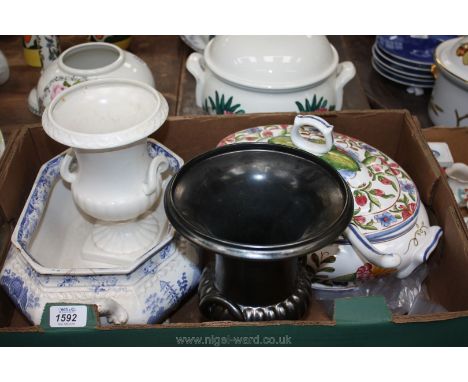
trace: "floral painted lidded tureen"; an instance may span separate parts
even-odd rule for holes
[[[342,134],[332,133],[333,127],[320,118],[313,116],[298,116],[294,125],[275,125],[255,127],[235,133],[223,139],[219,145],[223,145],[244,142],[266,142],[296,146],[319,155],[336,169],[351,187],[354,199],[354,209],[352,221],[341,238],[334,243],[309,257],[309,264],[319,279],[337,282],[348,282],[397,271],[398,277],[406,277],[420,264],[425,261],[436,245],[442,233],[440,227],[430,226],[426,212],[414,183],[407,173],[394,161],[384,153],[361,141]],[[318,128],[322,134],[316,130],[300,128],[309,125]]]

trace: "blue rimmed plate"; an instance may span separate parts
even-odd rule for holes
[[[434,85],[434,81],[418,81],[413,79],[409,79],[406,77],[392,73],[387,70],[381,66],[373,59],[371,61],[373,67],[379,74],[388,79],[399,84],[413,87],[426,88],[432,88]]]
[[[391,60],[387,59],[378,49],[377,45],[372,46],[372,55],[375,60],[382,66],[386,69],[397,74],[402,75],[421,80],[425,80],[430,81],[434,80],[434,78],[430,70],[431,69],[425,70],[411,68],[407,66],[400,65]]]
[[[456,37],[452,35],[430,35],[420,36],[398,35],[390,35],[388,36],[377,36],[376,41],[379,47],[380,48],[390,55],[401,60],[412,64],[427,65],[433,64],[433,57],[435,49],[440,43],[449,39]]]

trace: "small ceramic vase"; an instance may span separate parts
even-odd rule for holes
[[[75,86],[59,94],[52,102],[43,115],[43,127],[47,134],[60,143],[73,147],[73,151],[66,156],[61,165],[61,174],[64,180],[70,183],[75,203],[87,214],[97,220],[93,234],[94,244],[103,251],[118,255],[139,251],[143,252],[152,246],[162,223],[152,211],[155,202],[160,201],[161,191],[161,174],[168,169],[168,162],[164,156],[149,157],[146,147],[147,136],[157,130],[167,118],[168,106],[164,97],[150,86],[137,81],[127,80],[106,79],[89,81]],[[76,158],[78,169],[74,164]]]
[[[2,51],[0,49],[0,85],[4,84],[9,78],[10,74],[8,62]]]
[[[319,156],[335,167],[351,188],[354,198],[354,209],[352,222],[336,242],[309,256],[309,264],[316,278],[327,284],[352,286],[356,280],[368,278],[383,274],[394,273],[401,278],[407,277],[415,268],[426,260],[437,244],[442,234],[441,227],[431,226],[424,206],[421,201],[415,185],[406,172],[393,160],[375,148],[351,137],[333,133],[333,126],[317,116],[305,116],[297,115],[293,125],[276,125],[255,127],[232,134],[221,141],[220,145],[244,142],[265,142],[295,146]]]
[[[457,202],[459,206],[468,208],[468,166],[463,163],[454,163],[452,166],[446,169],[446,174],[448,177],[448,181]]]
[[[29,110],[40,117],[44,110],[59,93],[72,86],[93,79],[115,78],[130,79],[142,82],[154,87],[154,79],[150,69],[141,59],[131,53],[124,50],[113,44],[93,42],[76,45],[66,50],[50,65],[43,71],[36,87],[31,90],[28,99]]]
[[[45,68],[49,66],[52,62],[56,60],[60,53],[60,45],[58,36],[50,35],[25,35],[23,38],[23,47],[24,57],[27,64],[34,67],[40,67]]]

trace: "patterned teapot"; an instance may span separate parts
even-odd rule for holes
[[[348,183],[354,195],[354,210],[352,222],[338,239],[332,244],[308,256],[308,264],[320,284],[313,284],[318,287],[329,285],[336,286],[352,286],[356,280],[365,280],[381,275],[395,272],[398,278],[408,277],[417,266],[426,261],[436,246],[442,234],[441,228],[437,226],[430,226],[428,216],[414,183],[405,171],[389,157],[375,148],[361,141],[341,134],[333,133],[333,127],[320,117],[308,115],[295,117],[294,125],[273,125],[250,128],[230,135],[222,140],[218,145],[223,145],[244,142],[265,142],[295,146],[319,156],[333,166]]]

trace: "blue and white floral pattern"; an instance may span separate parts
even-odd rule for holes
[[[39,298],[29,291],[27,284],[23,279],[14,272],[7,268],[2,274],[0,278],[0,283],[5,289],[17,307],[22,310],[30,320],[29,310],[37,308],[40,306],[39,302]]]
[[[15,246],[11,246],[3,269],[0,274],[0,283],[18,307],[32,323],[36,324],[40,323],[43,310],[46,303],[77,302],[92,304],[103,298],[111,298],[125,308],[129,314],[128,323],[132,324],[151,323],[159,322],[171,312],[187,294],[191,292],[198,284],[200,276],[201,261],[198,253],[186,240],[176,235],[175,239],[169,244],[171,255],[160,261],[158,252],[129,275],[97,275],[83,276],[41,275],[28,265]]]
[[[164,307],[168,305],[168,304],[174,306],[185,296],[190,288],[186,272],[183,272],[181,277],[174,285],[170,281],[160,280],[160,293],[153,293],[145,300],[146,306],[143,311],[143,313],[150,314],[147,324],[152,324],[161,321],[168,313]]]

